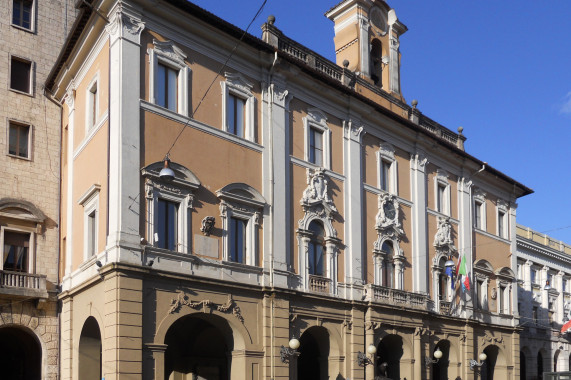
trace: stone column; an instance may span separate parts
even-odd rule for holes
[[[65,103],[68,107],[68,117],[67,158],[67,171],[66,175],[67,179],[66,220],[66,233],[65,237],[66,241],[65,256],[65,266],[63,282],[63,289],[69,289],[71,286],[70,281],[70,277],[72,270],[73,244],[73,229],[74,225],[73,220],[74,200],[73,185],[74,171],[73,173],[74,163],[73,155],[74,147],[75,112],[75,94],[74,83],[72,82],[65,98]],[[83,236],[83,231],[78,232],[79,236]]]
[[[413,380],[421,380],[422,376],[424,363],[423,347],[422,339],[423,329],[418,327],[415,330],[413,338],[413,348],[414,358],[416,359],[414,367],[413,376]]]
[[[427,161],[426,155],[423,151],[417,150],[416,154],[412,154],[410,159],[411,169],[411,198],[413,203],[412,212],[412,249],[413,291],[416,292],[428,294],[428,288],[427,269],[429,265],[427,246],[428,242],[427,234],[426,199],[426,176],[425,169]]]
[[[143,379],[147,380],[164,380],[165,364],[165,353],[168,345],[162,344],[156,344],[145,344],[147,350],[150,354],[153,362],[154,372],[154,378],[152,377],[152,373],[147,373],[145,370],[143,374]]]
[[[555,321],[559,323],[563,323],[564,313],[564,303],[563,284],[563,280],[564,272],[559,271],[555,278],[555,287],[559,292],[557,299],[557,303],[556,307],[557,311]]]
[[[338,250],[339,239],[331,237],[326,237],[326,260],[327,264],[326,273],[326,277],[331,280],[331,293],[336,296],[337,290],[338,263],[337,265],[339,248]]]
[[[439,289],[439,283],[441,271],[440,269],[435,269],[431,272],[433,272],[433,297],[435,304],[435,308],[437,312],[440,312],[440,308]]]
[[[363,285],[366,262],[366,250],[364,246],[363,229],[363,221],[362,212],[363,208],[362,165],[362,139],[365,134],[363,127],[358,119],[352,119],[348,121],[344,121],[344,170],[347,175],[347,179],[345,185],[346,196],[344,197],[345,207],[345,243],[347,247],[345,254],[345,282],[350,286],[348,298],[361,300],[362,290],[360,287],[354,287],[351,285]]]
[[[108,261],[128,261],[140,264],[141,259],[137,254],[133,254],[134,249],[140,250],[139,215],[137,206],[131,207],[134,199],[139,199],[140,187],[140,147],[140,109],[139,102],[141,90],[141,78],[140,73],[142,59],[141,55],[140,36],[144,26],[138,13],[123,3],[118,3],[111,12],[106,30],[110,38],[109,141],[109,233],[107,237]]]
[[[468,309],[472,309],[474,307],[473,296],[476,290],[475,280],[473,271],[472,248],[473,247],[472,240],[473,225],[472,210],[472,182],[464,177],[460,177],[458,183],[458,193],[459,221],[460,221],[458,234],[459,236],[458,240],[459,244],[458,250],[460,257],[464,255],[466,262],[466,267],[467,271],[471,276],[470,280],[473,284],[471,292],[467,292],[464,296],[465,302]]]
[[[362,74],[366,77],[370,77],[370,58],[369,35],[369,29],[370,25],[368,20],[364,18],[359,18],[359,40],[360,70]]]

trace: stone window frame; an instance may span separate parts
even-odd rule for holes
[[[252,90],[254,86],[251,82],[245,79],[244,76],[239,73],[235,73],[225,72],[225,80],[220,82],[222,94],[222,130],[238,138],[242,138],[249,141],[256,142],[255,130],[256,118],[255,110],[256,106],[256,99]],[[240,98],[245,101],[244,110],[244,137],[238,136],[228,131],[228,103],[231,95]]]
[[[475,296],[479,298],[477,298],[478,305],[477,306],[479,310],[488,312],[490,311],[489,292],[489,288],[491,279],[494,275],[493,268],[489,262],[483,259],[480,259],[474,263],[473,269],[474,271],[474,280],[473,282],[475,290]],[[483,283],[482,284],[482,289],[479,289],[479,282]]]
[[[35,90],[34,86],[35,80],[35,63],[32,59],[18,55],[10,54],[9,59],[9,66],[8,85],[8,89],[13,92],[27,96],[34,97]],[[27,92],[16,89],[12,87],[11,79],[12,71],[12,64],[13,60],[16,60],[29,63],[30,65],[30,71],[28,81],[29,79],[29,91]]]
[[[433,298],[435,303],[437,303],[437,309],[440,310],[440,301],[449,302],[453,301],[454,291],[451,287],[452,280],[448,275],[446,281],[446,293],[443,300],[438,299],[440,298],[439,290],[440,276],[446,275],[446,269],[445,265],[444,265],[448,258],[446,254],[441,252],[436,255],[433,259],[432,271],[433,281]],[[452,272],[456,271],[453,267]],[[456,279],[457,282],[462,280]]]
[[[10,25],[15,28],[28,32],[33,33],[35,33],[36,28],[36,24],[37,10],[36,11],[37,2],[36,0],[32,0],[31,13],[30,24],[30,28],[26,28],[20,25],[16,24],[13,23],[14,0],[11,1],[10,14]]]
[[[331,130],[327,123],[327,118],[324,112],[316,108],[311,108],[307,110],[307,115],[302,118],[304,130],[304,160],[312,165],[316,165],[310,162],[310,134],[312,129],[313,129],[322,133],[323,150],[322,167],[331,170]]]
[[[12,119],[7,119],[6,138],[6,154],[7,156],[19,159],[31,161],[32,160],[33,144],[33,136],[34,128],[32,124],[18,120]],[[28,153],[26,157],[12,154],[9,152],[10,130],[11,125],[14,125],[26,127],[26,125],[29,129],[28,134]]]
[[[195,194],[201,185],[199,180],[190,170],[179,164],[171,162],[170,167],[175,173],[175,179],[170,182],[166,182],[160,179],[159,174],[164,164],[163,160],[149,165],[142,169],[142,175],[145,179],[145,193],[147,207],[146,218],[146,226],[147,240],[151,245],[155,246],[155,236],[156,230],[154,226],[158,224],[158,203],[160,198],[161,199],[179,204],[177,216],[177,231],[176,252],[185,254],[192,253],[191,238],[192,215],[193,205]]]
[[[85,94],[86,100],[85,124],[85,128],[86,136],[91,132],[95,130],[100,120],[100,85],[99,87],[100,79],[99,71],[98,73],[96,73],[87,86]],[[94,87],[97,91],[97,92],[94,96],[93,91]],[[95,107],[95,115],[93,115],[93,110]]]
[[[98,184],[94,184],[82,195],[78,201],[78,204],[83,207],[83,222],[84,226],[83,241],[83,258],[85,262],[98,255],[99,220],[100,211],[99,210],[99,197],[101,186]],[[89,244],[90,240],[89,220],[91,213],[95,213],[94,224],[95,222],[95,230],[93,238],[95,251],[91,253]]]
[[[503,239],[509,239],[510,234],[509,233],[509,208],[506,202],[502,200],[498,200],[496,206],[496,232],[497,236]],[[503,234],[500,234],[500,214],[503,214]]]
[[[395,149],[393,145],[389,143],[383,143],[379,145],[379,149],[376,153],[377,163],[377,187],[382,190],[394,195],[398,195],[398,163],[395,157]],[[389,180],[388,189],[384,190],[381,186],[382,176],[382,163],[384,162],[390,164],[389,171]]]
[[[221,200],[220,205],[220,213],[222,225],[222,261],[253,266],[259,265],[257,261],[259,250],[259,229],[263,211],[267,203],[261,194],[251,186],[243,183],[232,183],[216,191],[217,197]],[[246,254],[242,263],[237,262],[230,260],[230,244],[231,224],[230,222],[232,218],[241,219],[247,221],[246,230]]]
[[[373,252],[374,268],[374,284],[378,286],[382,286],[398,290],[404,290],[404,252],[401,248],[398,239],[388,236],[384,236],[378,235],[377,241],[375,241]],[[384,278],[383,273],[385,266],[389,263],[393,265],[391,273],[391,277],[390,282],[393,284],[387,286],[383,285]],[[382,249],[383,243],[390,242],[393,247],[393,257],[388,257]]]
[[[158,71],[158,64],[160,63],[174,70],[178,71],[177,82],[177,110],[172,112],[176,112],[184,116],[189,116],[189,108],[190,90],[189,81],[192,70],[186,63],[187,55],[171,41],[159,41],[153,38],[153,48],[149,48],[147,52],[149,56],[149,102],[158,105],[156,101],[158,88],[155,77]]]
[[[517,274],[507,267],[503,267],[495,271],[496,280],[495,278],[497,293],[497,306],[496,310],[498,314],[506,315],[510,315],[512,312],[512,296],[514,289],[518,289],[513,285],[517,283]],[[501,309],[502,304],[504,305],[504,310]]]
[[[5,226],[1,225],[0,228],[0,270],[4,270],[4,237],[6,231],[21,233],[26,233],[30,234],[28,256],[27,271],[23,273],[36,274],[36,268],[35,261],[36,251],[35,246],[37,229],[32,227],[27,227],[23,225],[15,225]]]
[[[486,209],[487,209],[486,204],[486,194],[478,189],[474,192],[473,199],[473,203],[472,201],[474,211],[473,214],[473,220],[474,228],[482,231],[486,231],[487,226],[486,225],[487,216]],[[481,222],[480,226],[477,225],[476,220],[476,208],[479,208],[480,212],[480,216]]]
[[[451,212],[451,188],[449,180],[448,181],[449,176],[448,172],[442,169],[437,169],[436,174],[434,178],[434,197],[435,211],[447,216],[450,216]],[[443,200],[442,200],[444,204],[439,207],[439,187],[444,187],[444,196]]]

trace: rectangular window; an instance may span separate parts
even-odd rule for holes
[[[158,105],[173,111],[177,111],[177,99],[178,91],[177,87],[178,77],[178,71],[161,63],[158,63],[156,83],[157,89],[157,97],[156,101]]]
[[[562,282],[562,292],[567,292],[567,279],[563,279]]]
[[[21,272],[28,272],[28,259],[30,243],[30,233],[22,233],[11,231],[4,231],[4,244],[3,267],[4,270]]]
[[[391,163],[387,161],[383,160],[381,160],[380,175],[380,188],[385,191],[389,191],[391,183],[390,182],[391,180],[390,175]]]
[[[243,263],[245,262],[246,252],[246,242],[247,220],[240,219],[236,218],[231,218],[230,233],[230,254],[229,259],[234,262]]]
[[[10,89],[14,90],[29,94],[31,93],[31,70],[32,62],[19,58],[11,57]]]
[[[29,158],[30,129],[30,126],[13,122],[9,122],[9,135],[8,154],[11,155],[24,158]]]
[[[436,207],[438,212],[445,213],[446,211],[446,186],[442,184],[439,183],[437,186],[437,203]]]
[[[88,257],[94,256],[97,252],[96,239],[97,241],[96,232],[96,210],[94,210],[89,214],[87,216],[87,253]]]
[[[157,245],[160,248],[176,251],[178,247],[177,241],[178,221],[178,203],[167,201],[159,198],[158,203],[158,225],[156,228],[158,240]]]
[[[476,201],[475,203],[474,212],[474,218],[475,228],[482,229],[483,229],[483,204],[480,202]]]
[[[538,284],[539,280],[536,269],[532,269],[531,272],[531,283],[534,284]]]
[[[539,323],[538,322],[538,308],[539,307],[535,306],[533,308],[532,314],[532,318],[535,324]]]
[[[33,0],[13,0],[12,24],[26,29],[31,30],[32,28],[32,20],[33,4]]]
[[[310,162],[318,166],[323,166],[323,132],[314,128],[310,128],[309,154],[309,162]]]
[[[94,82],[88,92],[88,110],[87,108],[88,115],[88,119],[87,121],[88,125],[88,129],[93,127],[96,125],[98,116],[99,109],[98,94],[98,83]]]
[[[239,137],[244,138],[245,114],[245,107],[246,101],[243,99],[234,95],[235,94],[229,94],[227,106],[227,124],[228,132],[233,134]]]
[[[498,214],[498,236],[504,238],[506,238],[506,227],[505,223],[506,221],[505,214],[503,211],[499,211]]]
[[[498,302],[499,300],[499,313],[502,314],[507,314],[506,306],[506,302],[505,298],[506,294],[506,288],[501,286],[499,288]]]

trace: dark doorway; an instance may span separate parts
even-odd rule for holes
[[[537,359],[537,378],[540,379],[542,378],[542,375],[544,371],[543,368],[543,357],[541,353],[542,352],[538,352]]]
[[[167,349],[165,353],[165,379],[173,380],[192,379],[197,378],[207,380],[226,380],[230,379],[231,354],[233,350],[233,337],[231,328],[226,321],[217,316],[201,314],[197,316],[189,316],[181,318],[170,327],[165,338]]]
[[[298,380],[326,380],[329,378],[328,373],[329,341],[329,333],[324,327],[311,327],[304,332],[300,338],[300,345],[299,350],[300,354],[298,358]]]
[[[442,353],[442,357],[438,361],[438,362],[433,364],[432,369],[433,374],[432,379],[437,380],[448,380],[449,355],[450,351],[450,342],[447,340],[441,340],[436,346],[434,350],[439,349]],[[434,360],[434,356],[432,356],[433,361]]]
[[[89,317],[85,322],[81,332],[79,344],[79,378],[87,380],[98,380],[102,379],[102,344],[100,330],[99,326],[94,317]]]
[[[483,350],[487,357],[481,369],[481,380],[493,380],[494,376],[495,368],[498,357],[499,351],[499,347],[491,345],[487,347]]]
[[[10,327],[10,328],[0,328],[0,363],[1,373],[0,377],[3,379],[18,380],[39,380],[41,377],[41,346],[35,337],[21,329]]]
[[[520,380],[527,380],[526,369],[526,359],[525,355],[523,351],[520,351]]]
[[[377,350],[377,359],[375,372],[375,376],[385,376],[394,380],[400,380],[400,360],[404,354],[402,337],[390,334],[383,338],[379,344]]]

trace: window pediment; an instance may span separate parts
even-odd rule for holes
[[[221,189],[217,190],[216,193],[219,198],[227,201],[240,203],[248,205],[255,208],[262,208],[265,206],[266,202],[263,196],[256,190],[252,187],[246,184],[242,183],[234,183],[226,186]]]
[[[39,209],[30,202],[23,200],[16,199],[10,198],[4,198],[0,200],[0,216],[17,219],[39,223],[43,223],[47,218],[45,214]]]
[[[201,184],[198,178],[190,170],[183,166],[174,162],[170,162],[170,167],[175,173],[175,179],[168,183],[174,187],[180,187],[189,189],[193,191],[198,189]],[[141,170],[143,177],[150,179],[156,183],[161,183],[165,184],[165,182],[160,179],[159,174],[164,165],[164,161],[159,161],[145,167]]]
[[[164,41],[164,42],[154,39],[153,43],[155,51],[163,58],[169,59],[181,66],[185,66],[185,60],[187,57],[181,49],[174,45],[173,41]]]

